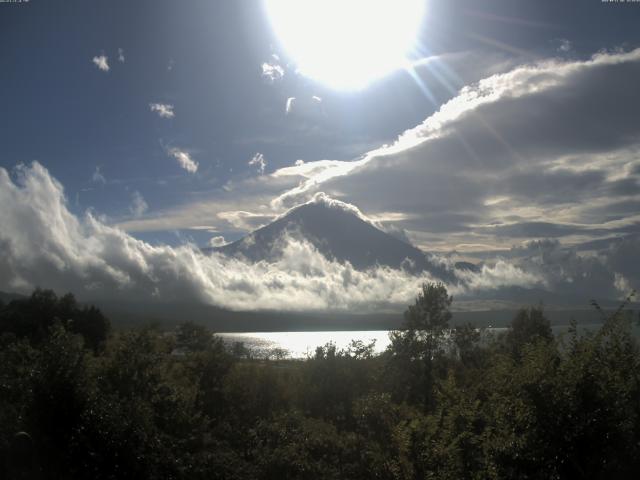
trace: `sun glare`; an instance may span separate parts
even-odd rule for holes
[[[372,81],[404,66],[408,55],[415,44],[418,29],[422,20],[425,0],[266,0],[267,11],[276,34],[288,54],[301,74],[337,89],[361,89]]]

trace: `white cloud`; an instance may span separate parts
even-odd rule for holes
[[[129,208],[133,216],[137,218],[143,215],[148,209],[148,205],[139,191],[134,191],[132,195],[132,199],[131,204]]]
[[[272,262],[249,263],[217,254],[206,256],[192,244],[176,247],[154,246],[134,238],[118,228],[107,225],[89,212],[80,219],[69,212],[62,187],[38,162],[29,167],[18,167],[15,183],[5,169],[0,168],[0,241],[3,253],[0,259],[0,289],[27,292],[36,285],[50,286],[60,291],[74,291],[81,298],[105,298],[143,301],[164,300],[196,301],[238,310],[277,309],[295,310],[316,309],[374,311],[393,306],[402,307],[412,301],[421,282],[432,278],[386,268],[363,271],[328,260],[307,242],[284,238],[283,256]],[[640,245],[635,241],[628,240],[599,257],[579,258],[572,253],[564,253],[551,243],[524,250],[522,265],[504,260],[483,268],[478,273],[468,272],[460,275],[461,283],[448,285],[452,294],[467,296],[481,290],[489,291],[505,286],[547,286],[570,292],[576,282],[586,294],[588,286],[603,287],[599,278],[609,278],[618,286],[632,285],[639,279],[638,268],[628,261]],[[598,277],[595,285],[590,280],[590,271]],[[607,292],[614,292],[614,285],[607,285]]]
[[[102,71],[107,72],[111,69],[108,63],[108,58],[106,55],[102,54],[102,55],[93,57],[92,61],[96,66],[96,67]]]
[[[248,165],[253,166],[257,166],[259,171],[261,175],[264,174],[265,169],[266,165],[266,161],[263,154],[259,153],[257,153],[249,160]]]
[[[291,113],[293,110],[293,109],[296,99],[295,97],[289,97],[286,102],[285,108],[285,112],[287,115]]]
[[[272,215],[266,215],[258,213],[254,213],[241,210],[237,210],[235,211],[221,211],[216,214],[217,218],[225,221],[232,227],[241,231],[250,231],[259,228],[274,219]]]
[[[531,273],[503,260],[499,260],[492,265],[483,265],[479,272],[475,272],[462,270],[457,274],[466,281],[465,286],[466,291],[472,293],[478,291],[494,290],[503,287],[518,287],[529,288],[547,286],[546,281],[544,276],[536,273]]]
[[[169,155],[173,156],[177,161],[181,168],[185,169],[188,173],[196,173],[198,169],[198,162],[194,161],[191,157],[189,153],[183,150],[176,148],[172,148],[168,150]]]
[[[0,221],[4,227],[0,233],[0,242],[4,253],[0,261],[0,289],[26,291],[37,285],[51,286],[59,291],[73,290],[82,298],[93,297],[151,301],[155,299],[203,302],[233,309],[330,309],[339,310],[360,307],[367,310],[390,304],[404,304],[415,295],[420,278],[408,278],[405,272],[383,269],[373,272],[359,272],[350,267],[329,261],[307,243],[291,241],[285,249],[283,257],[275,263],[250,264],[215,254],[207,257],[191,244],[178,247],[154,246],[135,239],[119,229],[106,225],[89,213],[80,220],[68,211],[62,187],[40,164],[21,168],[19,182],[14,184],[5,169],[0,169]]]
[[[210,247],[220,247],[225,245],[228,243],[225,239],[224,236],[215,236],[210,239],[209,244]]]
[[[565,39],[560,39],[559,42],[558,50],[561,52],[566,53],[571,51],[573,47],[571,42],[569,40]]]
[[[102,184],[106,184],[106,179],[102,173],[100,167],[98,166],[97,165],[92,175],[92,182]]]
[[[272,200],[271,204],[274,209],[279,209],[289,207],[307,201],[318,191],[318,187],[323,183],[328,181],[333,178],[347,175],[353,170],[366,164],[368,157],[357,161],[349,161],[323,160],[311,162],[296,163],[291,167],[285,167],[277,170],[270,176],[277,179],[284,177],[292,179],[298,178],[301,180],[295,183],[296,186],[285,191]]]
[[[122,48],[118,48],[118,61],[122,63],[126,62],[125,61],[124,51]]]
[[[315,118],[322,117],[324,113],[321,97],[315,96],[289,97],[286,102],[285,109],[285,115],[294,115],[310,119]]]
[[[280,81],[284,77],[285,73],[284,68],[280,65],[279,60],[277,56],[272,56],[272,60],[269,62],[264,62],[261,66],[261,75],[264,80],[271,84]]]
[[[151,111],[156,113],[162,118],[173,118],[175,115],[174,110],[174,106],[170,104],[154,103],[150,103],[149,106]]]

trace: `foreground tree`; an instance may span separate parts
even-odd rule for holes
[[[390,364],[393,371],[393,378],[398,380],[394,389],[395,396],[413,402],[422,403],[427,410],[432,409],[434,402],[433,391],[437,365],[439,360],[444,354],[444,341],[451,317],[450,307],[452,299],[443,283],[434,283],[430,282],[423,284],[414,304],[405,311],[403,329],[390,333],[391,344],[388,349],[392,360]]]
[[[518,311],[510,326],[505,339],[507,347],[515,358],[519,358],[522,350],[525,345],[538,341],[549,342],[553,340],[553,335],[549,320],[545,317],[542,305],[537,307],[523,308]]]
[[[96,352],[103,348],[110,331],[110,322],[99,309],[93,306],[81,306],[70,292],[59,298],[52,290],[36,289],[29,298],[13,300],[0,309],[0,333],[10,333],[20,338],[26,338],[34,345],[38,345],[45,341],[49,338],[51,328],[56,324],[61,325],[66,331],[81,335],[86,345]]]

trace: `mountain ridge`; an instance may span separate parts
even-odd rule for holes
[[[328,259],[343,263],[348,262],[356,269],[363,270],[380,266],[407,270],[414,273],[424,271],[442,270],[442,267],[431,262],[424,251],[381,230],[359,216],[355,210],[351,210],[339,202],[313,201],[294,208],[271,223],[256,230],[243,238],[224,246],[204,249],[207,252],[219,252],[232,257],[242,257],[253,262],[276,259],[282,253],[283,239],[287,236],[297,240],[306,240]]]

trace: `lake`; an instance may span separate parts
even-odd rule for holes
[[[301,359],[313,356],[317,346],[323,346],[332,341],[338,349],[346,348],[352,340],[361,340],[367,344],[375,340],[375,353],[382,353],[389,344],[388,330],[368,331],[356,331],[320,331],[298,332],[253,332],[221,333],[217,334],[226,344],[231,345],[236,342],[242,342],[254,357],[263,357],[271,351],[277,348],[286,350],[289,358]]]
[[[330,342],[334,343],[338,349],[346,349],[352,340],[360,340],[367,344],[375,340],[374,353],[382,353],[390,343],[389,336],[389,330],[353,330],[349,331],[309,331],[305,332],[297,331],[275,332],[243,332],[217,333],[230,348],[236,342],[242,342],[253,357],[263,358],[275,349],[282,349],[286,351],[288,358],[303,359],[314,355],[316,347],[325,345]],[[567,331],[569,325],[556,325],[551,328],[557,336]],[[602,324],[587,324],[579,326],[579,330],[595,330]],[[506,328],[494,328],[485,328],[485,334],[497,334],[506,330]],[[636,337],[640,337],[640,328],[634,324],[633,331]]]

